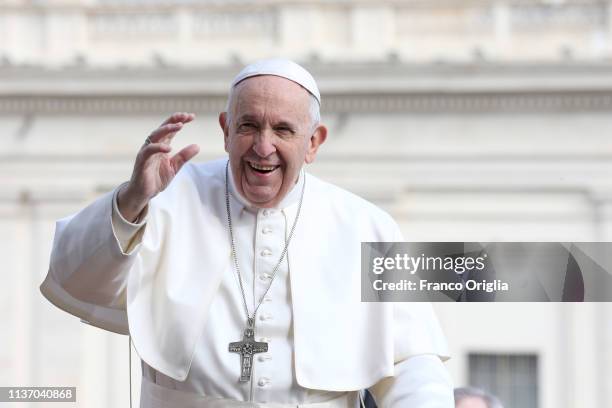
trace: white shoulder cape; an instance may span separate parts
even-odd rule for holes
[[[147,364],[166,375],[180,381],[187,377],[196,345],[205,324],[211,302],[224,273],[233,273],[225,207],[224,159],[203,164],[187,164],[167,189],[150,202],[148,218],[141,245],[129,255],[123,254],[113,233],[111,220],[112,192],[105,195],[75,216],[58,221],[49,273],[41,288],[44,295],[57,306],[103,329],[131,335],[138,354]],[[417,354],[437,354],[444,360],[449,358],[446,343],[430,303],[364,303],[360,301],[361,241],[402,241],[400,229],[390,216],[365,200],[306,173],[306,188],[301,215],[288,252],[294,325],[295,367],[297,381],[302,387],[334,391],[356,390],[371,386],[383,378],[394,374],[394,363]],[[105,272],[109,264],[116,272],[114,279],[127,279],[127,284],[115,294],[116,300],[100,299],[92,288],[86,297],[66,283],[72,274],[91,275]],[[293,205],[289,218],[294,217],[296,209]]]

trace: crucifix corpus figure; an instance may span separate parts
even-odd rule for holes
[[[249,381],[251,378],[253,359],[254,354],[266,352],[268,351],[268,344],[264,342],[258,342],[254,340],[254,330],[252,321],[250,321],[244,332],[243,341],[231,342],[229,345],[229,351],[235,353],[239,353],[240,355],[241,373],[239,381],[244,382]]]
[[[443,363],[448,357],[447,345],[431,305],[424,302],[360,302],[361,242],[404,241],[395,219],[375,205],[306,171],[329,135],[320,118],[322,97],[314,77],[303,67],[285,58],[259,60],[245,67],[230,81],[226,109],[218,115],[219,135],[217,147],[205,138],[207,157],[224,148],[226,155],[206,163],[193,160],[201,148],[194,143],[174,150],[184,131],[196,118],[194,113],[176,111],[145,137],[135,156],[132,175],[76,214],[57,221],[49,270],[40,290],[53,304],[96,327],[130,336],[143,368],[140,408],[167,408],[196,407],[352,408],[359,403],[360,391],[367,388],[381,407],[453,408],[453,384]],[[377,143],[376,128],[367,128],[370,134],[368,149]],[[333,155],[326,164],[341,172],[346,161],[333,162]],[[362,114],[348,117],[359,128]],[[188,129],[201,132],[209,125]],[[244,333],[242,341],[236,341],[236,333]],[[117,173],[109,170],[107,182]]]

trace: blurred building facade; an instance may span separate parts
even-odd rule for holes
[[[127,339],[85,325],[52,307],[37,291],[46,273],[55,220],[73,213],[129,177],[134,157],[147,134],[172,111],[193,111],[199,116],[176,140],[176,145],[200,144],[199,162],[224,155],[217,116],[224,106],[229,82],[242,65],[260,57],[285,56],[304,64],[318,80],[323,97],[323,120],[331,135],[309,171],[375,202],[396,217],[409,241],[612,241],[612,1],[515,0],[273,1],[38,0],[0,1],[0,253],[5,284],[0,290],[0,340],[0,385],[77,385],[78,407],[127,406]],[[447,363],[457,385],[479,385],[497,393],[510,408],[563,408],[612,406],[612,307],[607,304],[550,304],[435,304],[454,357]]]

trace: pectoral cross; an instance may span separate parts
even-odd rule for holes
[[[241,375],[239,381],[242,382],[246,382],[250,380],[252,371],[253,361],[253,355],[257,353],[268,352],[268,343],[264,342],[256,342],[254,339],[254,328],[253,319],[248,318],[247,327],[244,332],[243,340],[241,341],[229,343],[229,352],[238,353],[240,354],[241,362]]]

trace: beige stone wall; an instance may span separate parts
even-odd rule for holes
[[[14,1],[0,3],[0,54],[14,64],[29,63],[59,66],[74,64],[110,65],[221,64],[238,59],[248,60],[263,55],[282,55],[301,60],[312,58],[328,61],[383,60],[418,62],[462,62],[486,60],[503,61],[526,61],[590,60],[609,58],[612,52],[611,2],[601,0],[547,1],[530,0],[468,1],[447,0],[443,1],[390,0],[378,1],[325,1],[299,0],[287,2],[273,0],[220,2],[210,1],[75,1]]]
[[[203,150],[195,160],[204,161],[224,154],[215,114],[223,107],[227,84],[242,62],[270,55],[284,55],[303,61],[319,81],[323,97],[323,118],[331,133],[311,171],[374,202],[393,213],[408,240],[491,240],[612,241],[612,76],[610,66],[610,3],[603,1],[483,1],[235,2],[230,6],[211,1],[185,2],[179,7],[166,2],[12,1],[0,3],[0,224],[2,273],[6,283],[0,287],[0,385],[77,385],[80,407],[125,406],[127,399],[127,339],[87,326],[54,308],[39,295],[38,286],[46,273],[55,220],[75,211],[129,177],[133,157],[145,137],[170,111],[194,110],[199,116],[177,139],[178,146],[198,142]],[[540,365],[540,408],[604,407],[612,404],[612,334],[608,304],[475,305],[437,304],[438,311],[454,355],[448,366],[458,386],[467,383],[467,352],[536,352]]]

